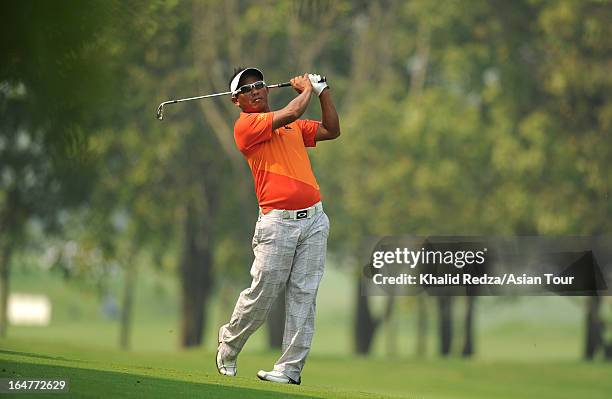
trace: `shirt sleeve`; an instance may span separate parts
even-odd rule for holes
[[[234,137],[238,148],[242,153],[246,153],[253,149],[257,145],[271,139],[273,133],[272,129],[273,113],[254,113],[242,114],[234,126]]]
[[[300,128],[302,133],[303,142],[306,147],[316,147],[316,134],[318,130],[320,123],[319,121],[309,120],[297,120],[296,122]]]

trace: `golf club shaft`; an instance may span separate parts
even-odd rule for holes
[[[197,100],[208,98],[217,97],[226,95],[230,95],[232,94],[231,90],[226,92],[223,92],[205,95],[186,98],[169,100],[161,103],[158,107],[157,112],[157,118],[162,121],[163,118],[163,108],[165,105]],[[291,87],[291,82],[278,83],[280,84],[267,85],[267,88]],[[323,76],[319,82],[325,82],[326,78]]]

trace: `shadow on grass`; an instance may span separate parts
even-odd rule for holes
[[[179,397],[232,398],[297,398],[304,399],[305,395],[239,387],[210,383],[200,383],[162,378],[110,371],[49,365],[11,361],[0,359],[0,378],[25,379],[42,378],[46,379],[61,378],[69,381],[69,394],[63,394],[72,397],[106,398],[111,397],[132,398]],[[0,353],[23,354],[19,352],[0,351]]]
[[[0,354],[14,355],[18,356],[35,358],[51,360],[55,360],[75,362],[82,362],[81,360],[65,358],[60,356],[51,356],[45,355],[26,352],[13,351],[5,350],[0,350]]]

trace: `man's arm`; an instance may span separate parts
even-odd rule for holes
[[[340,128],[338,115],[332,100],[331,97],[329,88],[325,88],[319,96],[322,114],[322,122],[319,127],[315,137],[315,141],[333,140],[340,136]]]
[[[306,73],[305,75],[296,77],[290,81],[293,88],[300,93],[297,97],[287,104],[283,109],[273,112],[273,119],[272,128],[273,130],[293,122],[303,115],[309,103],[312,92],[312,85]]]

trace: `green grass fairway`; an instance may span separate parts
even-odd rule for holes
[[[87,346],[40,342],[14,338],[1,341],[0,358],[0,378],[68,378],[71,384],[70,397],[140,397],[272,398],[293,397],[370,398],[391,397],[424,398],[591,398],[609,398],[612,391],[612,364],[575,362],[519,362],[476,360],[471,361],[430,359],[422,361],[411,359],[392,361],[380,357],[370,358],[314,355],[310,357],[303,375],[303,386],[278,385],[257,380],[254,373],[261,368],[269,368],[275,359],[276,353],[244,353],[239,360],[239,377],[231,378],[218,375],[214,366],[213,353],[201,350],[181,351],[175,353],[123,352]]]

